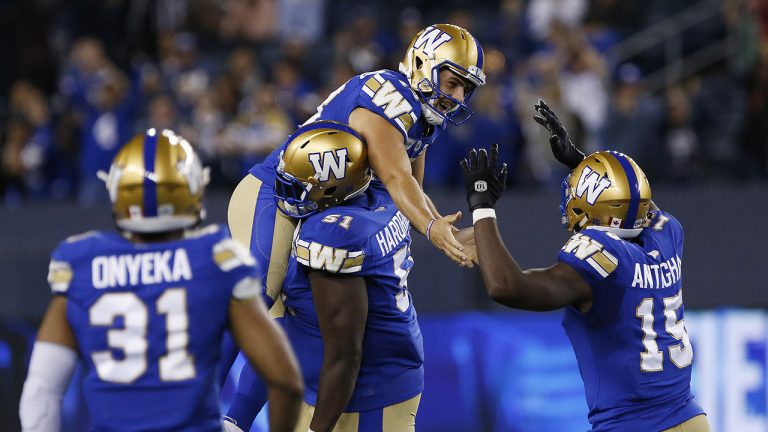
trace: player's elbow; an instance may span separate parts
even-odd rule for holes
[[[498,278],[486,282],[486,290],[489,296],[494,302],[511,307],[517,307],[522,303],[522,299],[520,291],[514,282],[502,278]]]
[[[351,340],[345,343],[335,344],[332,346],[326,347],[326,359],[333,364],[342,364],[350,368],[358,368],[361,362],[363,354],[362,341],[357,342],[355,341]]]
[[[303,397],[304,386],[303,383],[303,378],[299,368],[295,363],[291,363],[291,366],[286,368],[279,376],[275,377],[268,381],[268,385],[273,388],[280,391],[293,399],[299,399]]]

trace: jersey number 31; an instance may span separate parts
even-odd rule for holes
[[[147,306],[136,294],[129,292],[103,294],[89,309],[89,323],[94,326],[112,326],[117,317],[123,317],[124,328],[114,328],[107,331],[107,340],[110,350],[98,351],[91,354],[99,378],[104,381],[120,383],[129,383],[135,381],[146,371],[148,366],[147,353],[148,349],[147,332],[149,317]],[[156,302],[157,313],[166,316],[166,344],[167,354],[160,357],[158,363],[159,378],[163,381],[178,381],[190,379],[195,377],[194,359],[187,349],[189,341],[186,290],[182,288],[169,288],[160,295]],[[124,358],[116,359],[111,349],[123,350]]]

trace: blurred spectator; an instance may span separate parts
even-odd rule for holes
[[[92,205],[107,198],[103,183],[95,176],[99,170],[107,170],[119,147],[129,139],[134,132],[137,101],[136,89],[132,88],[126,77],[117,69],[111,68],[103,71],[99,74],[97,85],[93,86],[77,108],[82,116],[82,126],[80,156],[80,186],[79,195],[81,204]]]
[[[668,157],[668,168],[667,177],[677,181],[691,180],[700,175],[700,156],[699,141],[692,127],[692,115],[689,97],[682,87],[676,86],[668,89],[666,93],[667,101],[667,113],[665,137],[666,156]]]
[[[277,0],[227,0],[224,4],[224,15],[220,23],[219,31],[222,38],[255,43],[265,42],[277,36],[279,21]]]
[[[629,63],[618,68],[616,83],[612,96],[601,138],[601,148],[617,150],[631,156],[645,171],[651,178],[655,179],[664,172],[663,159],[664,149],[662,143],[662,132],[663,110],[661,104],[644,90],[640,82],[641,73],[638,67]]]
[[[540,96],[549,102],[584,152],[613,147],[632,155],[657,180],[681,181],[704,178],[768,177],[768,2],[759,0],[724,0],[721,15],[681,34],[685,54],[715,44],[728,31],[731,58],[696,73],[682,84],[650,93],[643,88],[644,72],[659,66],[656,48],[626,60],[638,65],[609,65],[606,50],[645,26],[685,7],[698,7],[687,0],[508,0],[474,3],[463,0],[450,0],[438,8],[423,1],[401,9],[402,2],[299,0],[177,0],[153,4],[120,0],[104,3],[82,0],[69,4],[28,2],[21,6],[6,5],[2,44],[11,53],[24,51],[24,57],[10,55],[0,77],[9,94],[0,94],[1,173],[4,202],[19,202],[25,198],[73,196],[77,187],[83,204],[104,197],[103,186],[95,177],[97,169],[106,169],[115,149],[140,127],[174,127],[189,139],[213,169],[214,183],[233,181],[315,112],[325,97],[358,72],[397,67],[412,36],[428,22],[452,22],[478,34],[484,45],[488,84],[473,97],[475,115],[466,128],[452,128],[431,148],[425,181],[434,185],[457,185],[455,164],[466,148],[485,141],[499,143],[510,166],[510,183],[557,187],[564,171],[551,157],[546,134],[530,120],[531,107]],[[45,84],[59,76],[59,91],[55,93]],[[54,35],[51,54],[44,35]]]
[[[265,85],[252,93],[242,102],[236,121],[229,123],[224,130],[221,137],[219,151],[221,156],[227,156],[238,162],[236,167],[232,166],[224,173],[229,180],[237,181],[254,164],[260,161],[281,144],[296,127],[291,115],[281,106],[277,103],[278,97],[274,85]]]
[[[317,41],[322,35],[325,24],[325,0],[278,0],[278,12],[279,34],[282,40],[295,41],[299,41],[303,44],[308,45]]]
[[[554,22],[561,22],[569,28],[575,28],[581,23],[587,9],[587,0],[531,0],[528,6],[527,14],[533,36],[540,40],[542,40],[548,36],[550,32],[551,26]]]
[[[552,25],[551,29],[550,38],[556,49],[556,58],[559,62],[561,86],[563,101],[568,110],[578,117],[587,132],[585,146],[594,148],[596,135],[604,124],[608,102],[607,75],[607,68],[605,61],[589,43],[583,32],[570,29],[558,22]]]

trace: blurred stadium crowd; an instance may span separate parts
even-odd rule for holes
[[[251,165],[264,157],[313,112],[328,94],[355,74],[382,68],[396,69],[408,41],[425,24],[444,21],[467,28],[484,44],[488,83],[470,102],[477,115],[465,127],[453,128],[429,151],[425,184],[452,187],[461,184],[456,163],[469,147],[500,143],[514,187],[555,187],[564,173],[550,156],[547,139],[530,120],[531,107],[539,96],[547,100],[586,151],[612,147],[632,155],[656,183],[767,178],[768,162],[768,2],[757,0],[706,1],[716,12],[689,25],[659,26],[704,3],[687,0],[455,0],[443,2],[388,0],[132,0],[21,0],[0,2],[0,51],[5,54],[0,72],[0,193],[6,207],[33,200],[76,199],[85,206],[102,201],[106,192],[95,172],[107,168],[118,147],[142,128],[174,128],[191,141],[213,171],[214,186],[229,191]],[[726,54],[690,75],[680,74],[654,89],[645,78],[669,65],[670,51],[675,59],[724,40],[728,48]],[[660,43],[630,55],[620,55],[622,42],[652,25],[677,29]]]

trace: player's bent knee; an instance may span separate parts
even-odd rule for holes
[[[257,200],[262,183],[259,179],[254,176],[249,174],[237,185],[229,201],[227,218],[229,228],[233,238],[245,246],[250,248],[250,243]]]

